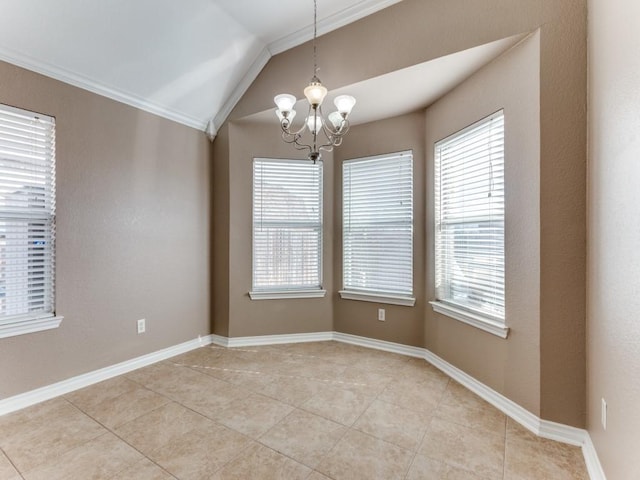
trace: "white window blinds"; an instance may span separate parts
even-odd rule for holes
[[[346,291],[410,297],[413,293],[413,153],[407,151],[386,155],[345,161],[343,165],[343,284]]]
[[[53,118],[6,106],[0,104],[0,324],[50,315],[54,313],[55,172],[55,122]]]
[[[253,291],[292,291],[320,289],[322,280],[322,163],[313,164],[308,161],[265,159],[256,158],[253,164]]]
[[[435,220],[436,290],[437,300],[504,324],[505,310],[504,267],[504,115],[501,111],[435,144]]]

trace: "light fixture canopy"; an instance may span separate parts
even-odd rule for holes
[[[298,130],[292,129],[292,123],[296,113],[294,107],[297,100],[295,96],[288,94],[280,94],[275,97],[274,101],[277,107],[276,114],[280,122],[283,140],[299,150],[308,150],[308,158],[314,162],[321,160],[321,150],[330,151],[335,147],[340,145],[344,136],[349,131],[349,124],[348,117],[356,102],[354,97],[347,95],[339,95],[333,100],[338,111],[331,112],[325,121],[321,105],[329,92],[317,76],[317,50],[316,46],[317,28],[317,0],[314,0],[314,25],[313,42],[314,74],[309,84],[304,90],[304,94],[308,102],[308,113],[302,126]],[[311,136],[310,142],[306,144],[307,129]]]

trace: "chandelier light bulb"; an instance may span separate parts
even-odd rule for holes
[[[310,132],[315,134],[316,133],[322,128],[322,118],[319,114],[313,115],[313,114],[308,116],[306,120],[307,126]],[[315,118],[315,123],[314,120],[314,116]]]
[[[292,111],[295,104],[297,100],[295,96],[288,94],[280,94],[274,97],[274,101],[280,111],[284,114]]]
[[[349,115],[355,104],[357,100],[353,97],[348,95],[340,95],[335,98],[334,103],[339,113],[345,115]]]
[[[311,105],[316,106],[321,105],[323,101],[327,94],[327,89],[323,86],[319,80],[315,79],[304,89],[304,94]]]
[[[337,111],[335,111],[330,114],[329,113],[328,119],[334,127],[335,129],[339,131],[343,125],[344,119],[342,115]]]
[[[292,109],[288,114],[286,118],[287,122],[287,124],[291,124],[296,115],[296,110]],[[281,123],[282,123],[285,118],[284,114],[283,113],[280,109],[276,109],[276,114]]]

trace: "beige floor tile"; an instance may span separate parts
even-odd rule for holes
[[[261,437],[260,442],[269,447],[292,458],[297,461],[313,468],[344,434],[346,430],[344,426],[321,417],[301,410],[295,410]]]
[[[308,476],[307,480],[333,480],[319,472],[315,471],[313,471],[309,477]]]
[[[408,474],[406,480],[482,480],[484,479],[468,471],[457,468],[439,461],[428,458],[421,455],[416,455],[411,466]]]
[[[2,451],[0,451],[0,479],[13,480],[21,480],[22,478],[18,472],[14,467],[10,461]]]
[[[442,402],[449,405],[460,406],[465,406],[469,408],[479,409],[483,409],[490,406],[487,402],[471,391],[457,382],[452,380],[448,385],[444,396]]]
[[[499,435],[505,435],[506,421],[506,416],[501,412],[488,404],[480,408],[472,408],[463,403],[454,404],[441,402],[435,411],[433,416],[455,423],[487,431]]]
[[[123,394],[133,391],[140,388],[138,384],[121,376],[100,382],[90,386],[65,395],[65,398],[84,411],[93,410],[101,403],[107,400],[112,400]]]
[[[202,424],[209,424],[211,421],[184,407],[175,403],[169,403],[157,409],[115,429],[115,433],[144,454],[147,454],[171,442]]]
[[[561,480],[588,480],[588,474],[580,448],[537,437],[513,421],[509,421],[507,432],[505,456],[505,479],[514,480],[544,479],[549,478]]]
[[[167,472],[147,458],[143,458],[142,460],[130,466],[117,474],[108,480],[175,480],[175,477]]]
[[[271,449],[259,444],[254,444],[241,454],[242,455],[226,465],[224,468],[213,475],[210,480],[246,480],[250,479],[271,480],[302,480],[307,479],[311,471],[309,467],[303,465]]]
[[[347,433],[320,463],[316,470],[336,480],[360,480],[383,479],[387,480],[404,479],[413,456],[412,452],[354,430],[349,430]]]
[[[379,399],[408,409],[428,414],[433,413],[443,397],[446,385],[436,385],[419,382],[404,378],[400,378],[392,381],[388,384],[383,392],[379,395]]]
[[[348,366],[342,373],[338,373],[332,381],[332,385],[358,392],[368,396],[378,396],[394,378],[391,374],[378,372],[369,369],[352,366]]]
[[[210,416],[228,404],[241,398],[248,396],[250,392],[241,388],[186,367],[182,367],[164,362],[141,370],[136,374],[129,374],[129,377],[140,383],[148,388],[167,396],[173,400],[206,416]]]
[[[431,424],[419,449],[418,453],[430,458],[444,462],[459,468],[473,472],[489,479],[501,479],[503,474],[505,441],[504,436],[497,435],[442,420],[438,418],[433,418]]]
[[[417,449],[430,423],[431,417],[426,414],[401,407],[378,400],[376,400],[357,421],[353,428],[412,451]]]
[[[353,365],[359,368],[366,369],[382,373],[386,373],[394,376],[407,364],[409,357],[404,356],[389,352],[370,350],[371,351],[359,355],[357,360],[354,361]]]
[[[214,411],[230,402],[250,394],[245,390],[192,369],[164,362],[128,374],[128,377],[139,383],[180,403],[204,414]]]
[[[252,394],[252,395],[232,403],[221,409],[213,415],[213,419],[222,424],[252,438],[257,438],[271,428],[294,410],[292,406],[259,394]]]
[[[0,438],[0,446],[20,472],[30,471],[53,460],[74,448],[107,432],[107,430],[61,397],[43,405],[39,405],[25,409],[20,412],[2,417],[4,423],[0,427],[2,434]],[[34,412],[32,417],[29,412]],[[21,423],[15,422],[21,419]]]
[[[81,445],[58,457],[46,465],[25,473],[26,480],[100,480],[110,478],[114,475],[128,466],[137,462],[144,458],[140,453],[111,433],[107,433],[95,439]]]
[[[297,407],[303,404],[313,396],[327,387],[330,383],[297,376],[279,376],[274,378],[274,381],[262,388],[259,393],[283,402]]]
[[[134,382],[132,382],[136,387],[114,398],[106,398],[102,402],[84,407],[79,407],[88,415],[108,428],[112,429],[124,424],[172,401],[164,396],[140,386]]]
[[[224,426],[209,421],[176,438],[172,442],[157,449],[148,455],[150,459],[181,480],[197,480],[209,478],[215,472],[242,453],[250,444],[251,440],[247,437]]]
[[[258,392],[274,381],[276,377],[261,371],[245,370],[227,367],[195,367],[196,370],[200,372],[253,392]]]
[[[400,371],[397,372],[398,376],[411,379],[415,381],[442,386],[444,383],[445,387],[451,380],[447,375],[423,359],[419,358],[410,358]]]
[[[214,346],[206,346],[175,356],[168,360],[168,362],[192,367],[199,366],[212,366],[224,363],[229,354],[226,348]]]
[[[347,426],[352,425],[368,407],[375,398],[362,393],[328,385],[304,403],[300,408],[328,419]]]

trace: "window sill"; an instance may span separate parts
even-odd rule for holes
[[[6,338],[31,333],[58,328],[63,320],[63,316],[44,316],[46,317],[26,318],[10,320],[6,323],[0,323],[0,338]]]
[[[323,298],[326,294],[326,290],[321,289],[317,290],[308,290],[290,291],[286,290],[282,291],[250,291],[249,294],[251,300],[265,300],[288,299],[318,298]]]
[[[506,339],[509,332],[509,328],[497,322],[485,317],[452,306],[438,301],[429,302],[435,312],[445,315],[462,322],[492,334]]]
[[[343,290],[339,292],[342,299],[361,301],[390,304],[404,306],[415,306],[415,298],[386,294],[368,293]]]

